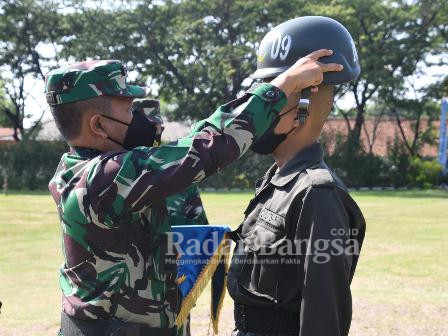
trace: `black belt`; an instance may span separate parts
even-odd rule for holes
[[[64,336],[145,336],[149,335],[154,336],[175,336],[177,332],[176,328],[158,328],[150,327],[144,324],[125,322],[114,320],[83,320],[72,317],[62,312],[61,319],[61,330],[59,335]]]
[[[234,305],[234,315],[236,327],[239,331],[265,334],[282,335],[298,335],[300,330],[299,313],[283,309],[277,309],[259,306],[249,306],[236,303]]]

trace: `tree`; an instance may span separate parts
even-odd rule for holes
[[[153,94],[177,106],[172,116],[184,120],[189,120],[207,117],[220,104],[234,99],[241,88],[241,82],[255,70],[257,44],[266,32],[275,25],[291,17],[291,13],[300,14],[305,1],[272,0],[270,1],[216,0],[206,1],[166,1],[155,4],[147,1],[135,1],[130,5],[112,10],[93,9],[86,6],[72,20],[85,28],[75,30],[79,33],[66,45],[65,53],[83,58],[93,55],[97,57],[117,58],[128,61],[128,66],[141,74],[134,79],[141,83],[147,82],[153,89]],[[94,25],[97,34],[92,37],[85,25]]]
[[[0,108],[3,106],[7,106],[6,108],[11,109],[12,109],[12,106],[8,106],[8,104],[10,104],[10,102],[7,98],[5,94],[2,82],[0,82]],[[8,119],[6,115],[0,112],[0,127],[11,127],[13,126],[12,122]]]
[[[26,133],[22,122],[27,117],[24,112],[24,102],[27,95],[25,81],[31,78],[43,78],[44,71],[62,62],[98,58],[120,59],[129,66],[131,79],[136,83],[150,86],[154,95],[174,106],[172,117],[184,120],[192,120],[208,116],[217,105],[235,98],[241,87],[241,82],[254,71],[256,64],[256,49],[263,36],[274,26],[288,19],[302,15],[326,15],[336,18],[346,26],[352,34],[358,47],[362,70],[361,78],[338,89],[338,95],[351,94],[355,102],[353,116],[356,121],[353,126],[347,123],[355,143],[359,141],[369,104],[373,102],[381,104],[391,92],[396,97],[406,98],[406,78],[419,72],[419,67],[429,53],[439,54],[446,50],[447,10],[442,0],[411,2],[407,1],[341,0],[294,1],[284,0],[257,1],[251,0],[154,1],[145,0],[123,1],[87,1],[79,0],[65,1],[63,12],[55,1],[7,0],[1,4],[0,41],[0,62],[6,95],[13,107],[2,107],[1,112],[13,124],[17,134]],[[51,57],[39,52],[41,45],[53,46],[55,51]],[[352,115],[347,111],[340,111],[346,119]]]
[[[431,101],[427,99],[421,100],[423,101],[408,99],[410,100],[403,100],[395,102],[395,104],[391,106],[391,112],[395,117],[399,130],[402,141],[410,156],[418,156],[420,155],[419,151],[425,143],[434,144],[435,142],[434,130],[432,126],[432,122],[438,114],[437,106]],[[412,121],[411,128],[411,136],[407,135],[402,125],[402,117],[406,117]],[[422,123],[424,117],[428,123],[428,127],[424,130]]]
[[[59,36],[64,29],[61,18],[57,11],[57,6],[54,2],[44,1],[22,0],[23,1],[5,0],[0,5],[1,18],[0,23],[0,65],[1,75],[0,79],[3,84],[4,98],[0,100],[0,112],[1,118],[14,128],[14,137],[17,141],[28,136],[37,130],[44,112],[43,107],[37,107],[39,116],[29,129],[25,129],[24,120],[31,117],[25,113],[25,104],[27,100],[33,100],[35,93],[28,83],[34,82],[38,79],[43,80],[45,72],[55,61],[57,53],[56,44]],[[55,47],[55,57],[46,57],[38,50],[45,45]]]
[[[447,75],[438,82],[433,84],[434,85],[429,86],[426,92],[428,96],[433,98],[437,101],[440,102],[441,99],[445,97],[445,98],[448,97],[448,75]]]
[[[376,101],[384,101],[384,97],[403,95],[408,90],[405,79],[418,73],[422,62],[424,62],[428,54],[436,52],[442,43],[446,45],[446,40],[441,40],[437,31],[442,28],[441,18],[443,14],[441,8],[446,7],[443,1],[396,1],[392,2],[369,0],[331,0],[319,2],[310,6],[314,13],[334,17],[345,25],[351,33],[357,46],[362,70],[361,76],[339,92],[341,96],[348,93],[353,96],[355,103],[355,122],[353,128],[348,124],[351,140],[358,146],[369,102]]]

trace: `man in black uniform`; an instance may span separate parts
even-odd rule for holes
[[[259,49],[257,70],[252,77],[266,81],[284,71],[293,64],[293,60],[306,53],[308,49],[330,48],[334,54],[321,62],[336,62],[344,65],[344,71],[324,76],[322,85],[291,94],[277,121],[266,134],[252,145],[252,150],[262,154],[272,154],[276,162],[261,180],[257,182],[256,194],[245,211],[245,220],[233,236],[237,243],[228,276],[228,290],[235,302],[235,318],[236,328],[232,336],[290,335],[311,336],[348,335],[352,311],[350,284],[354,274],[365,231],[365,221],[359,208],[349,195],[345,186],[323,162],[323,149],[317,141],[333,103],[333,85],[344,83],[356,78],[360,72],[357,54],[352,38],[346,29],[335,20],[324,17],[301,17],[286,22],[276,27],[264,37]]]

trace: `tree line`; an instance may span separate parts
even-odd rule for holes
[[[45,106],[34,105],[33,117],[27,114],[25,106],[35,101],[38,94],[30,84],[43,79],[49,70],[68,63],[88,59],[118,59],[123,61],[130,71],[130,77],[134,83],[151,87],[151,94],[164,102],[164,112],[169,119],[191,122],[206,117],[220,104],[233,99],[241,89],[241,83],[255,70],[257,47],[263,36],[274,26],[293,17],[308,15],[323,15],[335,18],[349,29],[357,46],[363,74],[357,80],[337,88],[334,116],[345,120],[348,135],[341,144],[340,152],[347,152],[349,162],[355,158],[351,153],[369,154],[375,141],[377,128],[365,129],[365,118],[373,119],[375,124],[386,118],[395,120],[401,131],[397,140],[402,150],[411,157],[419,157],[422,145],[436,141],[435,130],[422,128],[422,120],[432,121],[438,118],[440,97],[448,94],[448,76],[441,74],[439,81],[427,87],[418,87],[418,77],[426,67],[445,63],[448,43],[448,7],[444,0],[397,1],[353,0],[266,0],[172,0],[160,1],[138,0],[119,1],[49,0],[3,0],[0,5],[0,125],[14,128],[15,140],[32,139],[39,129]],[[350,96],[354,104],[350,109],[343,109],[336,101],[345,96]],[[402,130],[402,120],[412,120],[412,135]],[[368,148],[361,146],[360,140],[363,132],[368,140]],[[25,127],[27,121],[32,120],[30,127]]]

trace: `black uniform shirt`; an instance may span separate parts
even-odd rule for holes
[[[362,213],[347,191],[344,185],[328,168],[323,161],[323,151],[321,145],[317,143],[300,152],[279,170],[275,164],[257,184],[256,193],[245,212],[246,217],[240,228],[239,240],[235,249],[228,275],[228,290],[235,302],[250,306],[259,306],[284,309],[297,312],[300,323],[300,336],[317,336],[348,335],[351,319],[351,300],[350,283],[354,274],[365,231],[365,223]]]

